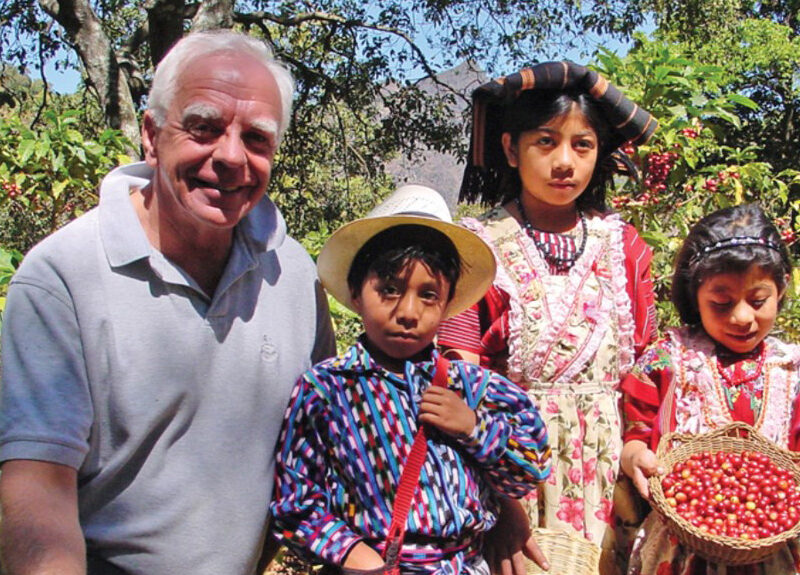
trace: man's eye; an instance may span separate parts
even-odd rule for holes
[[[543,137],[538,138],[536,142],[539,145],[544,146],[548,146],[553,145],[554,141],[555,140],[551,137],[547,136],[543,136]]]
[[[594,148],[594,142],[590,140],[580,140],[575,144],[577,148],[585,149],[589,150]]]
[[[751,306],[756,309],[760,308],[761,307],[766,303],[767,299],[768,298],[763,298],[765,299],[760,299],[754,300],[751,302]]]
[[[189,130],[195,137],[202,138],[208,138],[212,137],[216,134],[217,130],[213,125],[205,123],[199,123],[191,126]]]
[[[247,135],[246,137],[250,145],[260,150],[269,150],[274,148],[274,142],[273,138],[269,135],[258,132],[254,132]]]

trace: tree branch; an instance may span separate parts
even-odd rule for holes
[[[234,4],[233,0],[205,0],[200,2],[197,12],[192,21],[192,30],[195,31],[215,29],[228,29],[232,28],[234,22],[233,15],[233,8]]]
[[[42,39],[40,34],[37,43],[38,49],[39,67],[39,71],[43,86],[42,89],[42,100],[34,118],[31,123],[30,127],[33,128],[38,122],[43,112],[47,105],[47,97],[49,93],[49,88],[45,71],[45,60],[42,48]]]
[[[234,21],[248,25],[266,21],[286,27],[295,27],[310,22],[337,24],[349,29],[360,28],[394,36],[400,38],[412,51],[427,76],[435,83],[447,91],[455,94],[468,104],[468,98],[437,78],[437,72],[433,69],[424,53],[409,35],[398,29],[370,23],[360,19],[352,19],[333,14],[317,11],[301,13],[286,17],[261,11],[252,13],[234,12]]]
[[[171,46],[182,37],[184,16],[186,8],[184,0],[148,0],[145,6],[148,16],[149,40],[152,66],[156,67]]]

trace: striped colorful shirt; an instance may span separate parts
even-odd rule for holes
[[[431,360],[418,363],[406,362],[404,378],[377,365],[359,341],[341,356],[324,361],[307,372],[297,383],[286,412],[276,460],[275,494],[271,510],[279,538],[307,559],[340,565],[351,547],[362,540],[381,551],[391,520],[395,490],[418,428],[418,407],[422,393],[430,386],[437,354],[431,347]],[[422,573],[472,573],[486,567],[479,555],[481,534],[495,525],[498,493],[519,499],[549,475],[551,462],[546,429],[536,407],[520,388],[501,376],[473,364],[454,360],[449,367],[448,387],[459,393],[476,413],[478,422],[471,435],[455,438],[433,429],[428,434],[428,451],[407,521],[407,535],[401,554],[401,569]]]

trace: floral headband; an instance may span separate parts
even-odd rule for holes
[[[615,149],[627,144],[639,144],[647,141],[658,126],[657,120],[648,112],[624,96],[621,91],[596,72],[569,61],[543,63],[491,81],[480,86],[472,93],[473,115],[470,149],[459,198],[472,201],[483,196],[485,191],[498,185],[506,162],[501,143],[504,112],[524,90],[569,90],[587,93],[600,104],[611,127],[610,144]]]

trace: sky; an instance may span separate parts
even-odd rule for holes
[[[72,93],[78,89],[81,81],[81,77],[78,67],[77,57],[72,53],[68,56],[74,67],[67,69],[56,70],[54,63],[54,59],[48,62],[45,67],[45,73],[52,90],[61,94]],[[586,34],[584,45],[580,48],[574,49],[564,54],[565,58],[581,63],[586,63],[598,47],[602,46],[621,55],[625,54],[631,48],[632,42],[621,42],[617,40],[605,38],[598,35]],[[653,23],[648,23],[642,28],[645,33],[651,32],[655,27]],[[418,38],[420,45],[425,46],[424,38]]]
[[[45,75],[52,90],[62,94],[66,94],[75,92],[80,84],[81,78],[80,72],[76,68],[72,68],[64,70],[56,70],[54,64],[54,60],[50,60],[45,67]]]

